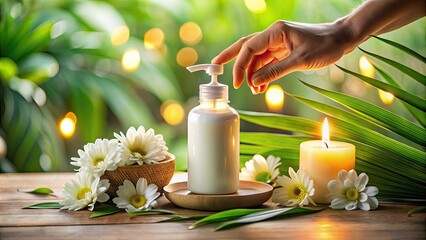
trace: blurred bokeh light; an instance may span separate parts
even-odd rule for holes
[[[279,112],[282,110],[284,102],[284,92],[281,86],[277,85],[270,85],[265,94],[265,100],[270,111]]]
[[[165,38],[165,34],[164,33],[160,28],[151,28],[153,29],[149,29],[144,35],[144,47],[147,49],[157,49],[157,50],[162,48],[164,43]]]
[[[129,38],[130,34],[130,31],[128,27],[124,25],[123,26],[119,26],[112,31],[111,36],[111,41],[112,45],[121,45],[127,42]]]
[[[140,63],[140,54],[138,49],[134,48],[128,48],[124,53],[122,57],[121,63],[122,69],[126,72],[132,72],[136,70],[139,67]]]
[[[77,119],[76,115],[72,112],[68,112],[60,122],[59,124],[59,128],[61,133],[64,138],[71,138],[74,134],[76,127]]]
[[[162,104],[160,109],[163,119],[170,125],[175,126],[181,124],[185,116],[185,112],[183,107],[182,106],[182,105],[175,101],[169,100]]]
[[[184,67],[192,65],[196,63],[198,59],[198,55],[197,51],[193,48],[189,47],[186,47],[180,50],[179,51],[176,56],[176,60],[179,65]]]
[[[187,22],[180,27],[179,31],[179,35],[183,43],[185,43],[187,45],[195,45],[199,43],[202,39],[202,33],[201,29],[198,24],[197,24],[194,22]]]

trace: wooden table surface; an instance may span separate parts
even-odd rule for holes
[[[30,190],[40,187],[48,187],[60,194],[65,183],[73,177],[75,173],[21,173],[19,174],[0,174],[0,239],[128,239],[301,239],[425,239],[425,213],[417,214],[407,218],[407,212],[414,206],[389,203],[380,203],[379,208],[374,211],[367,212],[359,210],[354,211],[334,210],[328,208],[318,213],[286,219],[260,222],[218,232],[213,231],[214,227],[209,225],[192,230],[187,229],[194,221],[163,223],[154,222],[171,217],[167,215],[131,216],[125,212],[93,219],[89,219],[91,212],[87,211],[59,211],[55,209],[20,209],[24,206],[45,201],[59,201],[56,196],[42,196],[20,192],[16,190]],[[207,215],[212,213],[183,209],[175,206],[163,196],[159,198],[160,208],[171,210],[180,215],[188,216],[195,215]],[[174,174],[173,183],[186,179],[186,174]],[[266,205],[273,206],[268,201]]]

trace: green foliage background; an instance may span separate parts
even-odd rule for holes
[[[165,123],[160,114],[160,105],[167,100],[175,100],[182,104],[186,113],[197,104],[198,84],[207,78],[202,74],[190,74],[176,62],[176,53],[186,46],[179,37],[179,27],[188,21],[197,22],[203,33],[202,41],[193,47],[198,53],[198,63],[205,63],[239,38],[264,29],[278,19],[315,23],[333,21],[349,12],[362,1],[314,0],[301,1],[291,0],[267,0],[267,10],[261,13],[250,13],[243,0],[186,1],[182,0],[158,1],[150,0],[90,1],[62,0],[58,1],[26,0],[19,1],[1,0],[0,31],[0,135],[6,142],[7,154],[0,159],[1,172],[25,171],[70,171],[69,158],[77,155],[77,149],[97,138],[113,138],[112,133],[124,130],[131,126],[142,125],[164,135],[171,152],[177,156],[177,170],[186,170],[186,121],[175,127]],[[266,129],[263,121],[255,121],[250,114],[242,113],[242,130],[242,162],[249,159],[250,155],[258,153],[279,155],[292,161],[282,165],[285,174],[284,167],[297,163],[299,142],[318,137],[320,120],[327,114],[337,118],[333,121],[338,127],[333,139],[357,142],[358,169],[370,171],[373,180],[390,176],[386,182],[400,182],[388,188],[407,184],[424,193],[424,124],[424,106],[425,88],[421,81],[413,81],[411,76],[399,68],[390,66],[371,54],[395,60],[407,68],[424,75],[426,68],[424,62],[378,39],[370,39],[338,62],[336,66],[291,74],[275,82],[287,92],[282,116],[267,116],[265,121],[276,118],[278,125],[286,123],[285,127]],[[382,36],[412,49],[422,56],[426,55],[424,18],[405,27]],[[234,108],[260,112],[269,112],[263,95],[253,96],[245,84],[240,90],[229,89],[231,104]],[[164,30],[166,50],[161,54],[143,48],[143,37],[148,30],[155,27]],[[141,64],[135,72],[127,73],[120,68],[120,60],[124,51],[132,46],[141,52]],[[63,139],[58,132],[58,122],[70,110],[78,116],[76,134],[70,139]],[[374,62],[379,83],[358,78],[358,61],[362,54]],[[129,41],[119,46],[113,46],[110,41],[111,25],[127,24],[131,35]],[[388,115],[370,116],[368,112],[383,112],[370,106],[367,113],[355,108],[356,100],[335,94],[336,91],[390,111]],[[397,100],[386,106],[379,100],[376,87],[388,89],[397,96],[395,89],[402,89]],[[222,82],[232,86],[232,63],[225,66]],[[41,91],[47,95],[46,103],[40,105],[33,99]],[[380,171],[382,162],[391,173],[405,168],[403,174],[390,175]],[[52,28],[63,27],[63,33],[52,37]],[[362,131],[351,125],[351,121],[363,126]],[[415,198],[408,191],[403,198]],[[394,155],[382,155],[389,150]],[[303,135],[284,135],[293,132]],[[367,164],[377,160],[375,166]],[[366,131],[372,135],[361,136]],[[380,85],[384,81],[389,85]]]

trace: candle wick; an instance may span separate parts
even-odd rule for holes
[[[325,144],[327,148],[329,148],[327,142],[324,142],[324,144]]]

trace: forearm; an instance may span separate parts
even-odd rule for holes
[[[346,38],[350,39],[350,43],[348,46],[349,51],[350,51],[365,40],[371,35],[377,35],[394,30],[412,22],[424,16],[425,16],[425,0],[368,0],[350,14],[336,21],[337,24],[343,25],[345,30],[344,33],[350,35]]]

